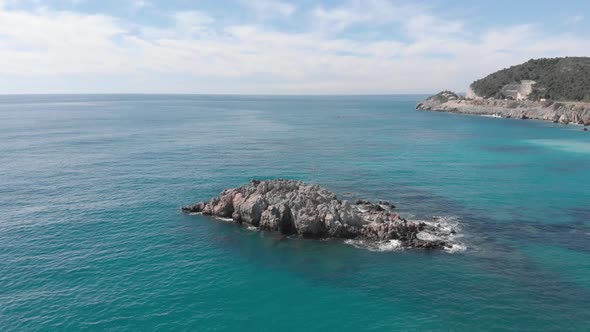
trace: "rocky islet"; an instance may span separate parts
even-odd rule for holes
[[[186,213],[197,213],[209,216],[226,219],[238,224],[242,224],[262,230],[277,232],[287,236],[298,236],[306,238],[323,239],[327,238],[350,239],[372,242],[396,241],[401,248],[444,249],[452,248],[453,244],[448,240],[457,232],[453,228],[434,222],[416,221],[408,221],[394,212],[395,206],[386,201],[372,202],[365,200],[350,201],[338,199],[337,195],[316,184],[307,184],[300,181],[279,179],[265,181],[253,180],[244,186],[224,190],[218,197],[181,208]]]

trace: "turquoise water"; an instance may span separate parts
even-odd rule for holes
[[[415,111],[412,106],[424,96],[341,97],[107,96],[3,96],[0,102],[0,331],[87,330],[351,331],[500,330],[507,331],[590,331],[590,135],[579,127],[540,122],[490,118]],[[241,185],[253,178],[281,177],[317,182],[333,191],[353,198],[384,199],[394,202],[406,218],[423,219],[437,216],[460,225],[465,251],[455,253],[416,251],[371,251],[332,241],[293,240],[279,241],[276,236],[180,213],[178,207],[216,195],[225,188]]]

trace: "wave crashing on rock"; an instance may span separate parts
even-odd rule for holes
[[[182,208],[184,213],[200,213],[226,220],[230,217],[233,222],[262,230],[279,232],[285,235],[291,235],[317,239],[336,238],[362,241],[366,243],[384,243],[395,244],[395,248],[448,249],[454,246],[448,240],[456,233],[453,228],[435,223],[409,221],[394,213],[395,206],[385,201],[375,203],[363,200],[353,202],[338,199],[335,194],[316,184],[307,184],[301,181],[278,179],[265,181],[253,180],[248,184],[237,188],[227,189],[207,202],[201,202]]]

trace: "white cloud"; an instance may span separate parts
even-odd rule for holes
[[[369,93],[430,92],[445,88],[464,90],[471,81],[492,71],[536,57],[573,55],[590,55],[589,37],[566,34],[545,35],[539,26],[526,24],[490,29],[478,35],[469,33],[469,29],[461,22],[446,20],[427,11],[414,12],[408,7],[395,7],[386,0],[354,1],[345,6],[325,10],[318,16],[318,7],[311,16],[340,27],[362,24],[371,27],[389,24],[398,28],[404,38],[358,39],[344,38],[323,29],[311,29],[301,32],[286,32],[250,24],[224,26],[206,13],[198,11],[178,12],[170,16],[171,24],[165,28],[133,24],[110,16],[47,10],[22,11],[0,8],[0,93],[19,92],[168,92],[201,93]],[[61,82],[71,80],[71,90],[65,90],[64,85],[56,84],[56,78]],[[360,5],[367,6],[365,11],[350,10]]]
[[[176,23],[175,26],[175,31],[177,34],[192,35],[199,35],[211,30],[208,28],[215,20],[205,13],[198,11],[186,11],[184,12],[178,12],[173,15]]]
[[[263,19],[270,18],[282,17],[286,17],[290,16],[295,13],[296,9],[295,5],[288,2],[277,0],[239,0],[242,5],[255,11],[258,17]]]
[[[147,40],[172,39],[185,39],[198,38],[200,39],[214,36],[215,32],[211,26],[216,20],[203,12],[197,11],[185,11],[183,12],[177,12],[170,15],[173,25],[166,28],[157,28],[149,26],[140,26],[139,29],[143,38]]]
[[[416,15],[408,17],[403,23],[404,28],[409,37],[416,39],[444,38],[448,38],[464,32],[464,26],[462,22],[458,21],[445,20],[428,14],[416,14]]]
[[[574,23],[578,23],[584,20],[584,16],[582,15],[576,15],[570,20]]]
[[[68,74],[82,72],[98,72],[106,69],[111,70],[116,69],[121,63],[124,51],[115,41],[116,37],[125,32],[116,19],[107,16],[97,15],[81,15],[68,12],[51,12],[44,10],[33,13],[18,11],[8,11],[0,10],[0,42],[0,73],[32,75],[59,74]]]
[[[150,6],[151,4],[150,2],[143,0],[131,0],[131,7],[137,10]],[[81,1],[79,0],[74,0],[77,1]]]
[[[424,8],[415,5],[395,4],[387,0],[351,0],[343,5],[332,8],[327,8],[319,6],[312,10],[312,15],[317,25],[324,30],[333,31],[338,31],[343,30],[355,25],[362,24],[381,25],[394,22],[402,22],[411,17],[420,13]]]

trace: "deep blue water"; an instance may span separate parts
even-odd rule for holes
[[[83,330],[358,331],[496,330],[511,331],[590,331],[590,135],[579,127],[540,122],[489,118],[417,111],[413,107],[423,96],[323,97],[283,97],[100,95],[92,96],[1,96],[0,106],[0,331]],[[375,252],[332,241],[293,240],[279,241],[275,235],[251,231],[198,216],[182,215],[178,207],[214,196],[227,187],[236,187],[252,179],[280,177],[316,182],[346,197],[391,200],[408,219],[424,219],[438,216],[460,225],[465,252],[392,251]]]

